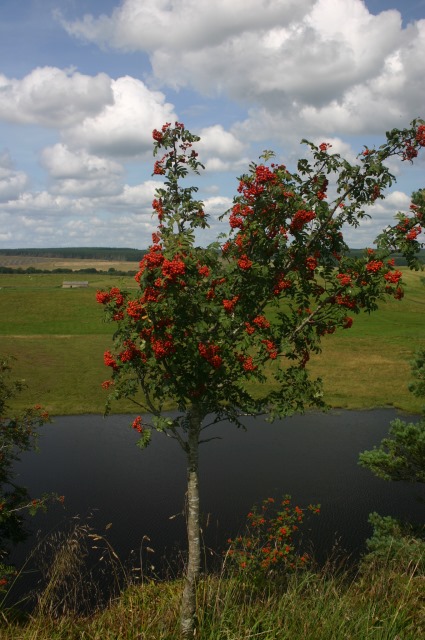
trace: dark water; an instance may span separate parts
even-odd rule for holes
[[[388,433],[389,422],[398,415],[393,410],[373,410],[296,416],[271,424],[259,419],[246,419],[247,432],[225,423],[212,427],[210,435],[223,437],[201,446],[200,463],[200,484],[205,543],[216,550],[243,525],[245,516],[253,504],[270,496],[278,498],[288,492],[301,507],[311,503],[322,503],[322,515],[311,520],[311,536],[320,559],[330,552],[337,538],[346,552],[359,555],[371,530],[366,519],[371,511],[421,523],[424,515],[424,489],[418,486],[389,483],[378,479],[357,464],[358,453],[378,443]],[[106,418],[91,416],[58,417],[43,429],[39,453],[26,454],[18,466],[19,483],[28,486],[32,495],[37,496],[50,491],[65,495],[65,509],[57,505],[29,520],[30,528],[43,534],[63,528],[77,514],[83,522],[88,518],[95,531],[103,534],[109,522],[108,540],[124,561],[133,551],[138,557],[144,535],[149,537],[157,559],[166,553],[174,557],[176,545],[185,546],[185,522],[182,514],[186,482],[185,457],[176,442],[156,433],[148,450],[142,451],[135,446],[137,435],[130,427],[131,417],[119,415]],[[28,554],[35,540],[32,536],[16,550],[14,557],[19,562]]]
[[[224,423],[207,430],[207,435],[221,437],[200,447],[200,486],[206,561],[217,562],[229,536],[233,537],[244,525],[246,515],[253,505],[268,497],[278,498],[289,493],[296,504],[322,503],[321,515],[310,519],[303,531],[303,550],[313,551],[318,562],[324,561],[338,541],[338,550],[355,560],[365,549],[366,538],[372,534],[367,515],[373,511],[424,524],[424,488],[382,481],[357,465],[358,453],[377,445],[388,432],[389,422],[398,415],[393,410],[373,410],[297,416],[270,424],[260,419],[246,419],[247,432]],[[151,445],[143,452],[135,446],[137,435],[129,426],[132,418],[128,416],[73,416],[57,418],[43,429],[39,453],[25,454],[17,467],[19,484],[27,486],[34,497],[52,491],[65,496],[65,506],[52,505],[46,513],[27,519],[32,534],[14,550],[10,560],[19,568],[30,556],[18,581],[9,592],[8,603],[22,602],[22,597],[40,590],[44,580],[39,561],[47,558],[46,566],[52,566],[48,551],[34,552],[37,541],[58,537],[76,522],[90,525],[93,531],[107,537],[108,543],[126,566],[119,579],[129,575],[140,576],[140,571],[133,568],[142,566],[145,573],[174,576],[183,567],[186,542],[185,521],[183,513],[186,484],[185,456],[175,441],[154,432]],[[77,573],[77,583],[84,591],[77,596],[78,607],[85,611],[104,602],[120,588],[109,564],[100,560],[105,542],[89,541],[85,567],[91,574]],[[35,600],[29,597],[20,605],[31,609]],[[400,416],[413,422],[418,417]],[[86,584],[90,586],[89,596],[84,593]],[[147,546],[155,549],[154,553],[147,552]]]

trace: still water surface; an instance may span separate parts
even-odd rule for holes
[[[247,432],[225,423],[213,427],[210,434],[221,438],[200,446],[200,485],[205,543],[216,550],[242,526],[252,505],[270,496],[277,498],[288,492],[300,506],[321,502],[323,512],[319,518],[312,518],[309,536],[314,543],[318,559],[323,559],[338,539],[342,547],[355,556],[364,549],[364,544],[371,531],[367,522],[368,514],[373,511],[423,523],[424,509],[424,489],[418,486],[384,482],[357,465],[358,453],[377,444],[387,434],[390,421],[398,415],[392,410],[334,412],[327,414],[314,413],[288,418],[271,424],[259,419],[246,419]],[[130,427],[132,417],[120,415],[107,417],[87,415],[55,418],[54,423],[43,427],[39,453],[26,454],[18,466],[19,482],[28,487],[34,497],[50,491],[65,495],[65,509],[57,505],[29,522],[31,529],[45,533],[62,528],[77,514],[84,522],[87,518],[96,532],[103,533],[109,522],[108,539],[123,561],[134,551],[138,556],[143,537],[147,535],[158,559],[164,554],[175,555],[176,546],[185,546],[185,520],[182,514],[186,482],[185,457],[176,442],[156,433],[150,446],[143,452],[135,446],[137,435]],[[34,543],[34,536],[16,550],[15,559],[23,559]]]

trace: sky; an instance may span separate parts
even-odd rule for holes
[[[147,248],[156,225],[150,205],[161,180],[152,176],[152,130],[167,122],[182,121],[190,131],[202,137],[197,149],[207,170],[193,179],[212,226],[196,239],[203,245],[213,242],[226,225],[217,218],[231,206],[238,179],[266,148],[274,150],[279,161],[294,169],[296,160],[306,154],[300,139],[332,143],[332,150],[353,161],[363,147],[382,144],[388,129],[407,126],[415,117],[425,117],[425,0],[0,0],[0,248],[91,246]],[[347,231],[346,240],[351,247],[372,246],[373,240],[399,210],[408,210],[411,192],[425,187],[425,157],[413,165],[392,161],[391,168],[397,179],[385,201],[377,201],[361,228]]]

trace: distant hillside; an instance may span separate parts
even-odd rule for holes
[[[120,262],[140,262],[146,250],[130,248],[83,247],[78,247],[72,248],[66,247],[64,248],[28,248],[6,249],[0,249],[0,255],[11,256],[21,256],[51,258],[97,260],[111,261]],[[395,255],[395,261],[398,266],[405,266],[407,261],[401,256]],[[351,249],[350,254],[355,257],[363,255],[364,249]],[[419,254],[419,259],[425,263],[425,249],[422,249]]]
[[[81,247],[72,248],[68,247],[64,248],[28,248],[6,249],[0,249],[0,255],[15,256],[24,256],[50,258],[79,259],[83,259],[132,262],[139,262],[146,252],[145,250],[130,248]]]
[[[394,254],[395,264],[398,266],[406,266],[407,262],[405,258],[399,254]],[[353,257],[361,257],[364,253],[364,249],[350,249],[350,255]],[[418,255],[418,259],[423,263],[425,263],[425,249],[421,249]]]

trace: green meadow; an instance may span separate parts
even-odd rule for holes
[[[54,415],[90,413],[103,413],[107,393],[101,387],[102,381],[108,378],[109,370],[103,365],[103,352],[110,347],[114,325],[103,322],[103,308],[95,301],[96,290],[112,286],[137,287],[133,278],[94,274],[79,274],[75,276],[60,274],[0,274],[0,327],[1,353],[16,357],[13,367],[15,376],[24,379],[29,388],[16,399],[16,409],[40,402]],[[325,338],[321,354],[312,358],[310,368],[312,375],[323,378],[325,399],[331,406],[341,408],[368,408],[393,406],[404,411],[419,412],[423,403],[410,394],[407,387],[410,377],[410,361],[416,349],[425,346],[425,278],[421,272],[410,272],[404,268],[405,296],[402,301],[393,300],[381,305],[380,310],[371,315],[361,314],[355,316],[352,328]],[[62,289],[63,279],[89,280],[89,288]],[[114,405],[115,412],[133,412],[135,407],[129,401]]]

